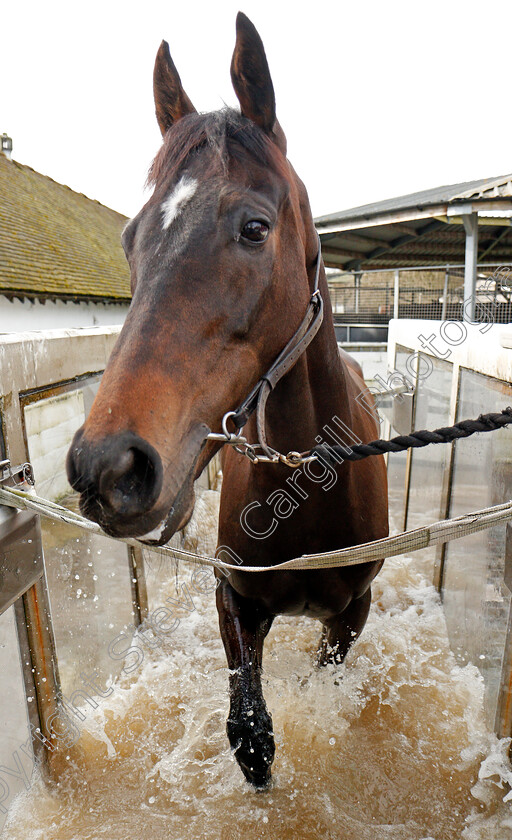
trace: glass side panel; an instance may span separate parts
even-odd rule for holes
[[[0,765],[4,768],[11,769],[15,775],[11,775],[4,770],[0,770],[0,832],[3,827],[8,806],[13,797],[25,789],[25,784],[19,776],[25,774],[28,784],[32,776],[33,758],[26,704],[23,677],[15,624],[14,606],[10,606],[0,617],[0,706],[2,713],[0,720]]]
[[[206,567],[195,567],[160,556],[157,552],[144,549],[143,553],[149,610],[150,614],[164,605],[167,597],[176,598],[176,592],[183,603],[186,599],[183,594],[184,583],[190,588],[190,581],[194,580],[196,585],[203,593],[215,589],[213,569]],[[169,544],[202,555],[215,556],[220,498],[220,490],[203,489],[196,481],[196,502],[193,514],[189,522],[182,531],[174,535]]]
[[[486,690],[485,702],[489,725],[493,726],[500,682],[501,669],[510,605],[510,594],[504,582],[505,525],[500,525],[469,537],[447,543],[443,593],[445,610],[451,645],[462,664],[469,661],[478,666],[484,677]],[[450,516],[455,516],[512,499],[512,429],[508,427],[491,433],[477,435],[456,443]],[[476,418],[480,413],[500,411],[512,402],[512,388],[509,384],[490,379],[468,370],[462,370],[461,374],[458,413],[458,419]]]
[[[441,511],[443,483],[446,468],[450,460],[451,448],[448,444],[413,450],[412,456],[407,525],[408,529],[424,526],[444,517],[444,511]],[[414,426],[415,430],[426,429],[430,430],[450,425],[450,400],[453,368],[450,363],[430,357],[428,358],[432,366],[430,375],[419,380],[416,395]],[[418,553],[429,567],[426,572],[431,580],[437,547],[433,546]],[[419,370],[429,370],[424,365]]]
[[[388,456],[388,488],[390,523],[390,533],[395,533],[403,530],[405,509],[407,452],[393,454]],[[395,357],[395,371],[409,379],[411,378],[407,368],[407,362],[412,353],[409,349],[397,347]],[[388,387],[393,388],[400,384],[399,377],[394,378],[392,374],[388,379]],[[390,439],[399,433],[391,426],[389,432]]]
[[[63,694],[68,697],[76,693],[76,702],[80,705],[88,693],[87,676],[96,673],[97,685],[104,686],[109,677],[120,672],[122,662],[111,657],[109,647],[118,635],[133,622],[132,597],[127,547],[123,544],[50,519],[42,519],[42,536],[48,584]],[[65,458],[74,433],[82,424],[91,404],[98,383],[94,382],[64,394],[35,402],[25,408],[25,420],[30,459],[34,467],[37,494],[76,509],[77,499],[67,482],[65,470]]]

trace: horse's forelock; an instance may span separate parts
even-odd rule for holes
[[[283,174],[284,159],[278,148],[268,135],[254,123],[233,109],[227,108],[220,111],[204,114],[190,114],[180,120],[167,131],[163,143],[152,164],[147,179],[148,186],[157,186],[162,180],[177,176],[192,153],[204,147],[208,147],[216,153],[215,158],[227,170],[230,157],[238,158],[242,149],[246,151],[259,163]]]

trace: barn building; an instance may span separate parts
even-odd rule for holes
[[[130,285],[129,270],[120,242],[120,234],[127,220],[124,216],[12,159],[12,141],[4,134],[2,138],[0,157],[0,333],[117,324],[123,323],[130,301]]]
[[[392,318],[415,318],[483,321],[486,307],[492,306],[493,320],[505,323],[512,321],[512,285],[510,281],[512,258],[512,174],[439,187],[353,208],[316,218],[315,223],[320,237],[325,265],[336,272],[330,274],[331,296],[339,341],[386,341],[388,321]]]

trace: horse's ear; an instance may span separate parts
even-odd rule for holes
[[[163,136],[170,126],[187,114],[197,112],[182,86],[180,77],[170,54],[168,43],[163,40],[158,51],[155,63],[153,79],[154,95],[157,120]]]
[[[236,42],[231,65],[231,75],[233,86],[241,107],[242,114],[250,119],[262,128],[266,133],[272,133],[276,120],[275,95],[265,52],[262,41],[255,27],[243,12],[239,12],[236,21]]]

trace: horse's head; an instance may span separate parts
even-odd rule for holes
[[[184,90],[165,41],[161,44],[155,64],[154,85],[157,118],[164,140],[149,175],[155,191],[140,213],[126,225],[122,241],[131,269],[132,303],[87,421],[76,434],[68,455],[68,477],[73,487],[81,493],[81,510],[114,536],[142,536],[161,544],[185,524],[193,508],[193,483],[215,451],[216,444],[205,440],[209,429],[219,432],[223,414],[236,408],[294,332],[307,309],[317,253],[317,240],[305,189],[286,159],[286,140],[276,120],[273,87],[261,39],[249,19],[239,13],[231,76],[242,113],[229,109],[205,115],[197,113]]]

